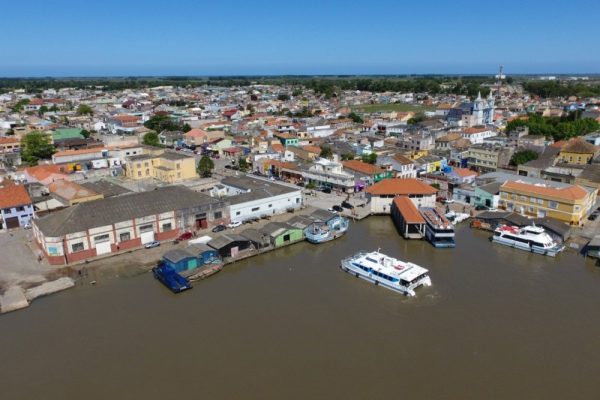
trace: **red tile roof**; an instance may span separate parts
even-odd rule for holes
[[[365,163],[360,160],[349,160],[347,161],[343,161],[342,163],[345,168],[367,175],[373,175],[385,172],[383,169],[375,165]]]
[[[367,188],[366,192],[373,195],[413,195],[417,194],[426,195],[432,195],[438,192],[436,189],[414,178],[396,178],[392,179],[385,179]]]
[[[32,203],[31,199],[24,185],[11,185],[6,187],[0,188],[0,208],[7,208],[20,206],[27,205]]]
[[[585,199],[588,193],[584,188],[578,185],[572,185],[562,188],[557,188],[549,186],[533,184],[516,181],[506,181],[501,187],[501,189],[512,189],[527,195],[531,195],[531,194],[572,201]]]
[[[398,209],[402,215],[405,221],[410,224],[424,224],[425,220],[424,219],[410,198],[403,196],[394,198],[394,204]]]
[[[454,173],[463,178],[465,177],[472,176],[476,176],[478,175],[477,172],[471,170],[466,168],[460,168],[454,167],[452,170]]]

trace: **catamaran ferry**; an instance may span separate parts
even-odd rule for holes
[[[416,287],[422,286],[431,286],[431,280],[428,274],[428,270],[410,262],[401,261],[383,254],[378,251],[372,252],[360,252],[352,256],[342,260],[341,267],[346,272],[373,283],[404,294],[410,296],[414,296]]]
[[[534,225],[521,228],[514,226],[502,225],[495,229],[492,241],[501,244],[532,252],[550,256],[554,256],[564,249],[564,245],[559,244],[548,235],[543,228]]]

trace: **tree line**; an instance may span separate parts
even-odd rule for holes
[[[570,112],[567,116],[559,117],[546,117],[536,114],[528,114],[528,119],[517,119],[509,122],[506,127],[506,131],[510,132],[520,127],[528,127],[530,135],[543,135],[547,137],[552,137],[555,141],[568,139],[574,137],[584,135],[596,131],[600,129],[600,125],[596,120],[589,118],[579,118],[580,112]]]

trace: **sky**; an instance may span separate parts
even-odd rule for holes
[[[364,1],[344,0],[262,1],[116,0],[39,0],[15,1],[1,0],[0,5],[0,77],[38,76],[115,76],[337,74],[494,74],[502,64],[507,74],[576,73],[600,73],[600,45],[598,40],[597,19],[600,14],[600,0],[570,2],[550,0],[453,1]]]

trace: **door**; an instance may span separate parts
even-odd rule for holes
[[[141,243],[144,244],[154,241],[154,232],[152,231],[145,231],[147,232],[142,232],[140,238],[141,236]]]
[[[5,220],[7,229],[17,228],[20,226],[18,217],[12,217],[10,218],[6,218]]]
[[[111,253],[111,244],[109,240],[107,241],[101,242],[97,242],[96,245],[96,251],[97,255],[108,254],[106,253]]]

